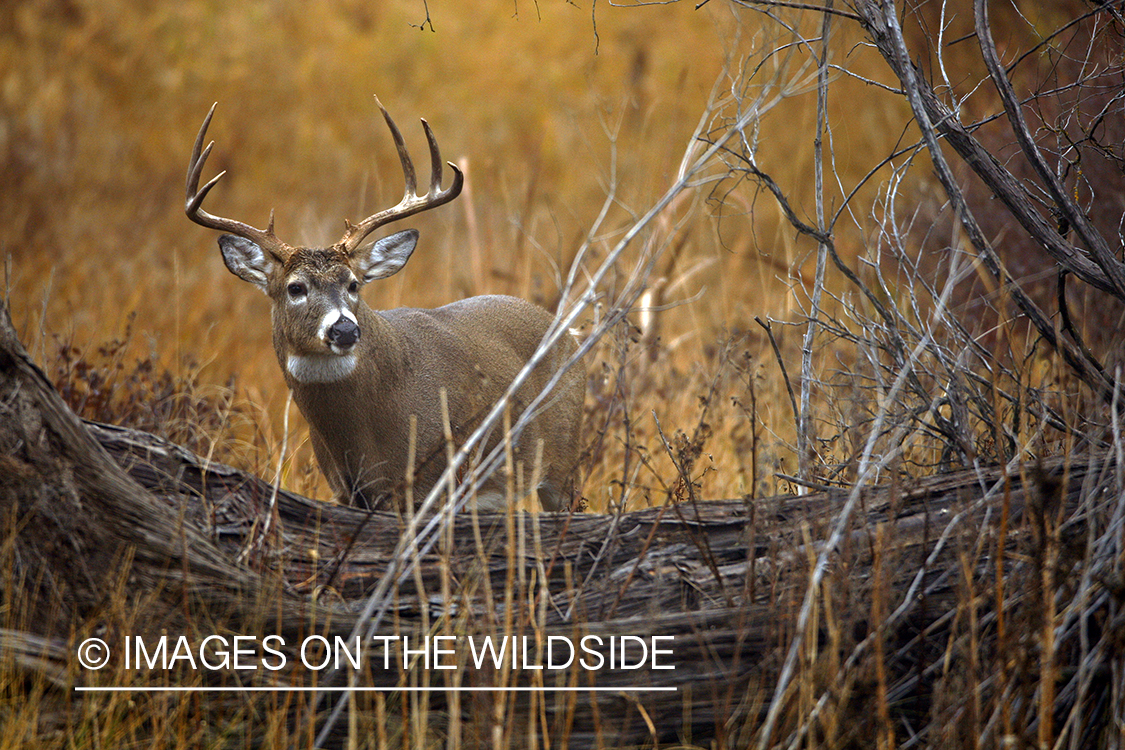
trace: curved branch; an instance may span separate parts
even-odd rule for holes
[[[985,0],[975,0],[974,9],[978,42],[987,68],[1003,103],[1008,119],[1020,148],[1041,180],[1060,214],[1074,229],[1112,286],[1111,292],[1118,298],[1125,301],[1125,265],[1117,261],[1105,240],[1068,196],[1054,173],[1050,170],[1029,131],[1022,110],[998,56],[992,36]]]
[[[967,133],[958,119],[942,104],[911,62],[893,2],[888,0],[882,10],[869,2],[862,5],[867,12],[868,31],[880,52],[901,82],[939,179],[963,228],[985,266],[1000,283],[1043,338],[1060,354],[1075,373],[1098,394],[1107,397],[1112,393],[1112,384],[1083,358],[1068,341],[1060,337],[1050,319],[1007,272],[976,221],[941,149],[938,133],[944,134],[946,139],[1031,233],[1065,268],[1102,291],[1116,295],[1115,287],[1100,267],[1063,240],[1049,223],[1023,197],[1022,185],[995,158]]]
[[[1049,255],[1085,283],[1103,292],[1119,296],[1118,288],[1102,267],[1059,235],[1054,225],[1034,208],[1019,180],[1001,164],[991,152],[980,144],[954,112],[940,99],[926,81],[916,73],[900,36],[892,33],[888,16],[876,1],[866,0],[857,4],[864,18],[863,25],[871,40],[900,82],[911,80],[914,90],[906,94],[912,103],[916,97],[921,107],[915,111],[916,120],[923,111],[928,123],[973,171],[993,195],[1003,203],[1012,216]],[[944,160],[938,144],[927,142],[931,154]],[[903,47],[901,58],[897,46],[898,41]]]

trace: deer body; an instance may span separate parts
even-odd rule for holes
[[[533,353],[552,319],[548,312],[510,296],[474,297],[433,310],[403,308],[376,312],[361,302],[355,313],[363,335],[357,345],[355,370],[345,373],[333,368],[330,361],[318,368],[303,358],[294,364],[284,343],[276,345],[279,361],[299,409],[307,418],[318,463],[339,495],[343,487],[375,506],[378,498],[402,496],[410,442],[411,416],[415,417],[415,485],[423,491],[435,485],[445,467],[446,439],[440,405],[441,391],[445,391],[452,435],[458,444],[471,433]],[[543,441],[538,492],[545,509],[556,510],[568,503],[569,476],[577,457],[577,429],[582,403],[581,379],[567,382],[549,412],[557,435],[533,422],[515,446],[515,460],[524,462],[526,479],[530,483],[537,442]],[[575,347],[569,343],[539,368],[518,395],[512,411],[518,414]],[[497,477],[478,494],[479,509],[500,510],[508,500],[503,480]],[[502,332],[490,328],[496,321],[536,322],[536,326],[512,326]],[[373,396],[360,410],[349,394],[361,390]],[[474,354],[483,350],[490,354],[487,363],[474,362]],[[465,363],[463,367],[450,374],[448,362]],[[410,399],[390,397],[386,394],[406,394]]]
[[[416,196],[413,168],[395,124],[382,110],[399,150],[408,189],[401,203],[349,228],[340,242],[328,248],[289,247],[273,236],[273,220],[265,231],[205,213],[200,204],[218,177],[198,190],[198,180],[211,146],[201,149],[211,114],[200,129],[188,174],[187,215],[200,224],[233,232],[218,238],[224,261],[231,272],[262,290],[272,301],[273,342],[286,382],[310,428],[311,440],[319,465],[340,501],[378,508],[403,501],[408,481],[419,500],[438,482],[446,467],[447,444],[443,394],[454,444],[460,444],[478,425],[537,349],[553,321],[551,314],[525,301],[507,296],[476,296],[434,309],[372,310],[358,294],[363,284],[395,274],[407,262],[419,239],[416,230],[403,230],[360,248],[362,239],[377,227],[455,198],[463,180],[456,167],[453,187],[440,191],[441,164],[433,135],[425,124],[433,167],[429,193]],[[528,492],[536,490],[546,510],[564,509],[569,502],[577,455],[585,377],[578,365],[567,372],[512,448]],[[515,395],[511,413],[518,416],[576,350],[576,344],[568,336],[554,347]],[[496,474],[479,490],[474,501],[481,510],[500,510],[512,500],[507,477]],[[486,444],[487,451],[505,439],[498,428]]]

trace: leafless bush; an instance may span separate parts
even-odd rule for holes
[[[772,196],[796,232],[817,245],[817,274],[810,288],[798,287],[807,333],[797,386],[802,406],[796,412],[803,484],[841,483],[851,488],[819,553],[767,717],[756,736],[759,748],[773,745],[787,691],[808,677],[801,655],[812,623],[819,622],[820,592],[866,486],[961,467],[1007,464],[1052,454],[1101,453],[1120,444],[1120,312],[1125,293],[1120,185],[1122,158],[1117,132],[1124,113],[1120,4],[1066,4],[1049,17],[1025,18],[1016,7],[997,13],[983,0],[974,2],[972,28],[959,30],[961,8],[945,2],[901,9],[892,3],[861,1],[816,9],[785,2],[735,0],[790,35],[741,66],[713,132],[724,133],[768,85],[754,80],[770,61],[801,50],[815,69],[819,128],[808,137],[816,153],[811,202],[770,173],[768,148],[749,127],[723,151],[730,174],[712,194],[721,205],[745,188]],[[1064,519],[1056,502],[1046,499],[1027,513],[1035,550],[1029,563],[997,574],[996,599],[968,645],[951,646],[945,657],[959,665],[942,679],[897,692],[897,699],[926,697],[928,715],[893,719],[887,705],[871,732],[888,747],[897,733],[916,743],[987,743],[1017,736],[1013,726],[1033,726],[1039,745],[1109,741],[1101,731],[1109,719],[1088,696],[1090,675],[1069,685],[1066,723],[1055,685],[1058,639],[1090,610],[1060,612],[1065,593],[1088,579],[1060,563],[1063,529],[1078,519]],[[857,81],[873,97],[896,99],[910,112],[892,146],[872,156],[858,180],[839,168],[842,121],[828,117],[830,98]],[[1121,552],[1111,532],[1120,505],[1091,500],[1083,559],[1101,565]],[[1004,608],[1037,596],[1042,619],[1025,624],[1047,657],[1031,667],[1024,651],[1017,657],[1002,620]],[[852,55],[876,51],[890,76],[875,80],[835,51],[831,35],[859,33]],[[1070,642],[1083,666],[1101,659],[1098,646]],[[1084,304],[1071,310],[1065,287],[1068,278],[1083,285]],[[965,570],[965,608],[982,573]],[[797,721],[797,739],[824,726],[816,719]],[[872,609],[881,631],[897,618],[882,607]],[[1021,683],[1004,664],[1017,663],[1036,679]],[[1004,46],[998,49],[989,12],[1001,18]],[[1002,246],[1042,248],[1035,258]],[[1043,274],[1055,280],[1056,294],[1044,294]],[[897,617],[917,606],[903,599]],[[825,691],[813,712],[820,712],[832,690]],[[876,200],[858,199],[878,185]],[[954,727],[968,711],[971,725]],[[974,690],[975,703],[960,696]]]
[[[1120,15],[1112,5],[1094,9],[1074,3],[1047,35],[1014,11],[1004,14],[1004,36],[1026,41],[1029,48],[1011,48],[1011,61],[1001,62],[990,28],[987,3],[975,3],[976,24],[968,36],[950,37],[956,14],[945,3],[908,12],[903,22],[913,30],[906,36],[890,6],[867,2],[825,12],[808,37],[809,19],[782,9],[787,3],[735,3],[759,11],[793,32],[787,43],[761,53],[764,60],[799,47],[821,71],[817,84],[822,130],[809,136],[817,150],[815,206],[804,206],[761,165],[769,150],[750,130],[725,151],[731,176],[714,194],[722,201],[744,181],[776,198],[795,230],[818,244],[821,270],[829,260],[840,276],[826,287],[822,270],[805,298],[808,334],[801,374],[802,404],[813,389],[837,403],[816,420],[804,408],[798,423],[821,479],[855,481],[865,442],[873,454],[914,473],[1007,460],[1077,446],[1099,447],[1109,423],[1104,409],[1114,394],[1121,339],[1117,322],[1125,292],[1121,231],[1125,213],[1110,210],[1121,174],[1120,143],[1113,139],[1122,115]],[[914,115],[893,147],[871,158],[865,176],[857,181],[836,170],[836,123],[825,115],[828,99],[849,79],[862,81],[872,97],[900,98]],[[848,59],[835,60],[829,36],[850,25],[882,56],[894,83],[877,83],[850,71]],[[745,64],[718,132],[749,105],[759,66]],[[1082,283],[1092,325],[1070,312],[1064,287],[1068,276]],[[837,246],[858,240],[863,246],[849,265]],[[808,355],[815,340],[821,353],[836,358],[814,368]],[[881,186],[869,209],[855,197],[873,184]],[[1058,295],[1043,294],[1043,271],[1057,280]],[[1021,257],[1020,247],[1043,248],[1043,258]],[[1096,352],[1081,333],[1096,328]],[[894,400],[886,397],[897,376],[903,380]],[[936,221],[935,201],[953,221]],[[912,61],[922,54],[926,76]],[[1105,183],[1093,183],[1089,174],[1106,175]],[[823,170],[836,189],[824,187]],[[907,47],[907,37],[927,43]],[[919,202],[924,192],[941,197]],[[841,199],[830,214],[826,204]],[[975,60],[966,48],[974,40]]]

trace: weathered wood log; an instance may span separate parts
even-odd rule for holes
[[[474,669],[463,663],[455,676],[422,666],[382,668],[382,656],[398,642],[373,646],[356,684],[506,687],[539,685],[607,688],[615,691],[512,696],[498,714],[495,702],[436,690],[429,703],[468,737],[522,744],[529,731],[551,735],[573,748],[750,736],[768,706],[813,564],[846,495],[842,492],[674,505],[616,514],[458,515],[437,547],[412,559],[417,569],[389,591],[380,636],[524,637],[539,648],[551,637],[670,637],[668,652],[636,669]],[[1,582],[5,598],[31,612],[24,632],[0,631],[0,642],[20,652],[24,669],[48,671],[54,683],[95,681],[95,675],[66,667],[66,639],[98,622],[140,633],[185,632],[198,642],[207,623],[226,632],[283,636],[288,647],[310,633],[347,637],[357,626],[363,605],[388,571],[405,526],[399,517],[306,499],[227,466],[209,462],[150,434],[77,420],[23,351],[5,314],[0,319],[0,501],[5,544],[20,567]],[[997,467],[870,489],[844,541],[834,550],[820,615],[804,638],[811,651],[802,666],[805,683],[849,709],[861,727],[871,723],[872,653],[877,642],[885,675],[881,689],[915,713],[930,710],[929,692],[943,664],[960,655],[958,619],[972,609],[986,621],[994,601],[1004,601],[1009,623],[1062,589],[1036,595],[1036,558],[1054,539],[1053,586],[1068,586],[1098,564],[1080,544],[1101,500],[1105,462],[1088,457],[1082,460],[1053,459],[1009,475]],[[254,674],[257,685],[311,685],[308,669]],[[114,621],[113,582],[143,610],[126,624]],[[978,577],[996,589],[965,594]],[[1074,634],[1062,632],[1074,661],[1085,657],[1073,649]],[[293,709],[293,722],[309,721],[306,713]],[[795,703],[790,729],[802,722]],[[342,725],[328,742],[342,741]]]

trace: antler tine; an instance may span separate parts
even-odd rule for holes
[[[427,138],[431,161],[431,180],[426,195],[418,195],[415,168],[407,150],[402,134],[377,96],[376,102],[382,113],[396,145],[404,175],[405,189],[403,197],[397,205],[379,212],[354,225],[346,222],[346,232],[338,245],[350,256],[366,236],[381,226],[442,205],[456,198],[461,192],[463,185],[463,174],[453,163],[448,163],[454,174],[453,183],[445,190],[441,190],[443,167],[436,139],[428,123],[423,118],[422,123]]]
[[[451,162],[445,162],[454,172],[453,183],[444,191],[440,190],[443,174],[443,164],[436,139],[427,121],[423,117],[421,121],[428,140],[431,162],[431,184],[428,194],[434,202],[434,206],[441,205],[454,199],[460,194],[463,186],[464,175],[458,167]]]
[[[205,227],[231,233],[253,241],[279,260],[284,261],[293,250],[273,234],[273,215],[272,211],[268,229],[264,231],[238,221],[213,215],[203,210],[202,203],[210,191],[227,172],[223,171],[212,178],[200,190],[199,183],[205,163],[211,152],[214,145],[213,141],[203,146],[207,131],[217,106],[216,102],[210,109],[199,131],[194,144],[187,174],[185,212],[189,219]]]
[[[217,106],[217,101],[211,107],[203,123],[194,143],[187,176],[186,191],[189,199],[197,188],[202,167],[209,155],[214,144],[210,142],[204,151],[203,143],[215,110]]]
[[[427,138],[430,153],[431,167],[431,180],[428,195],[435,196],[440,195],[440,190],[443,174],[442,162],[440,152],[434,135],[427,121],[423,117],[421,121]]]
[[[376,95],[376,102],[380,109],[391,133],[399,156],[404,175],[405,184],[404,201],[416,196],[416,174],[412,160],[407,149],[401,132],[381,102]]]

